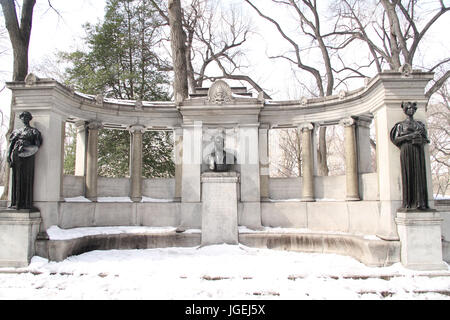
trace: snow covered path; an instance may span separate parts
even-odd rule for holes
[[[235,299],[239,300],[276,299],[450,299],[450,271],[419,272],[405,269],[399,264],[381,268],[370,268],[349,257],[330,254],[311,254],[250,248],[244,246],[218,245],[199,248],[170,248],[158,249],[95,251],[71,257],[57,264],[35,256],[29,267],[20,269],[0,269],[0,299],[195,299]]]

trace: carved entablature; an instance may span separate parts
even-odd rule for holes
[[[218,104],[220,105],[230,103],[233,99],[232,95],[232,91],[230,87],[225,81],[221,80],[216,80],[212,85],[208,91],[208,102],[212,103],[213,104]]]

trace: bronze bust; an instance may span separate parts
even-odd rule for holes
[[[218,172],[226,172],[231,170],[231,166],[235,163],[235,156],[232,154],[225,151],[224,146],[224,139],[221,134],[214,137],[214,149],[212,153],[208,157],[208,166],[211,171]]]

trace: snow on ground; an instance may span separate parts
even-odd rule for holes
[[[209,300],[228,299],[245,300],[274,299],[450,299],[450,271],[421,272],[408,270],[397,263],[389,267],[375,268],[368,267],[349,257],[330,254],[314,254],[251,248],[241,245],[216,245],[205,247],[94,251],[70,257],[61,262],[51,262],[39,257],[33,257],[29,267],[20,269],[6,268],[0,269],[0,299],[172,299],[193,300],[202,299]]]

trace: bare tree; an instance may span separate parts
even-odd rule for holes
[[[427,115],[428,125],[428,135],[431,142],[429,150],[431,159],[431,169],[433,181],[433,190],[435,194],[445,196],[450,186],[450,85],[448,82],[437,91],[437,94],[440,100],[428,105]]]
[[[28,73],[28,50],[31,32],[32,24],[33,9],[36,2],[36,0],[23,0],[20,21],[19,21],[16,10],[16,5],[14,0],[0,0],[0,2],[4,16],[6,28],[7,28],[13,50],[14,59],[13,74],[13,81],[23,81]]]
[[[437,0],[433,2],[423,3],[416,0],[381,0],[376,4],[369,4],[365,2],[356,0],[341,0],[334,7],[339,22],[335,27],[334,34],[342,37],[347,37],[346,41],[360,40],[366,43],[371,56],[368,66],[374,64],[378,72],[381,72],[384,64],[388,65],[389,69],[397,71],[405,64],[411,67],[418,66],[416,60],[419,47],[424,45],[426,36],[437,21],[450,11],[450,7],[445,5],[443,0]],[[440,88],[450,76],[450,71],[447,67],[445,71],[436,73],[435,81],[425,93],[428,98]],[[443,57],[432,65],[419,67],[429,71],[434,71],[443,65],[448,65],[450,59],[445,52]]]
[[[323,66],[323,71],[319,66],[315,66],[309,63],[304,62],[304,49],[294,37],[289,35],[278,21],[264,13],[256,6],[254,1],[249,0],[245,0],[257,13],[260,16],[275,26],[281,37],[288,42],[292,49],[291,54],[283,54],[271,57],[286,59],[298,68],[310,74],[315,80],[315,84],[318,92],[318,96],[328,96],[332,94],[334,89],[334,74],[332,66],[331,56],[332,52],[327,45],[327,38],[332,35],[322,33],[322,23],[318,6],[315,0],[290,1],[271,0],[275,3],[284,5],[297,17],[299,26],[303,34],[310,38],[310,48],[317,48],[321,57],[321,66]],[[324,175],[328,175],[326,144],[326,127],[322,126],[319,131],[318,164],[319,174]]]
[[[186,74],[190,93],[195,93],[195,87],[201,87],[205,80],[212,80],[223,78],[249,83],[257,92],[263,92],[265,99],[271,99],[265,91],[252,77],[240,73],[244,66],[240,63],[240,57],[245,55],[242,49],[243,44],[247,41],[249,33],[251,33],[250,23],[241,14],[237,8],[229,7],[225,10],[218,1],[210,0],[192,0],[189,5],[182,7],[182,17],[185,42]],[[170,26],[170,20],[164,4],[157,0],[151,0],[152,4]],[[215,73],[214,69],[219,70],[220,74]]]
[[[276,159],[272,159],[271,164],[275,167],[276,171],[275,176],[286,177],[300,177],[302,173],[301,172],[301,135],[300,131],[296,128],[291,128],[287,129],[276,129],[277,137],[278,141],[277,146],[279,149],[279,157]]]
[[[33,10],[36,0],[23,0],[20,19],[19,21],[16,9],[16,5],[14,0],[0,0],[0,4],[3,12],[6,28],[7,28],[13,51],[13,81],[23,81],[28,73],[28,51],[32,25]],[[7,163],[5,163],[4,174],[4,189],[0,199],[6,200],[8,196],[9,182],[9,177],[10,169]],[[7,143],[9,143],[9,137],[13,129],[15,115],[11,109],[9,120],[9,128],[6,135],[7,139]]]
[[[171,40],[172,56],[174,72],[174,94],[177,101],[188,97],[188,84],[186,58],[186,35],[183,29],[183,25],[182,23],[183,19],[180,0],[169,0],[168,5],[168,16],[171,33]]]
[[[283,5],[296,20],[301,37],[284,24],[284,20],[272,17],[262,10],[263,6],[260,1],[245,0],[258,15],[274,26],[280,35],[292,49],[287,52],[270,57],[284,59],[311,76],[315,81],[316,89],[307,89],[313,95],[316,91],[318,96],[329,96],[340,86],[347,86],[350,79],[368,77],[383,70],[386,64],[390,70],[410,69],[417,66],[418,47],[424,43],[425,36],[436,22],[450,10],[442,0],[424,4],[416,0],[382,0],[375,2],[352,0],[321,2],[321,9],[317,0],[270,0],[278,9]],[[450,76],[450,70],[441,67],[448,66],[450,59],[446,54],[442,59],[422,69],[436,72],[435,81],[427,90],[426,94],[428,98],[440,88]],[[319,146],[318,150],[319,174],[328,174],[327,159],[327,136],[324,126],[319,133]],[[348,61],[345,57],[347,50],[361,50],[362,43],[367,50],[367,61]],[[303,76],[300,81],[303,86],[307,86],[307,79]],[[314,63],[318,56],[322,57],[320,63]],[[328,5],[328,17],[324,13]]]

